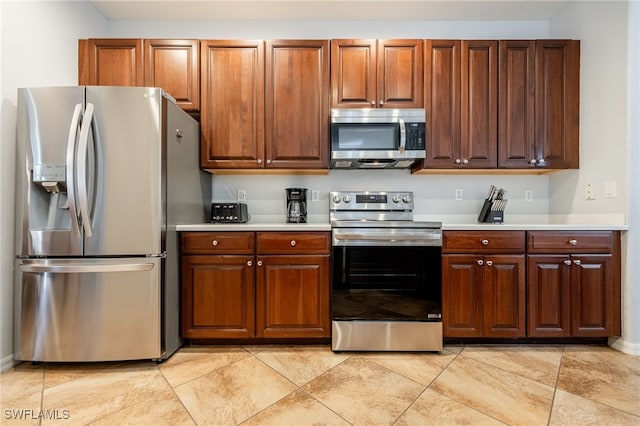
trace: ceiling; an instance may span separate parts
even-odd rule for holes
[[[569,0],[496,0],[492,1],[478,0],[205,0],[185,1],[163,0],[139,0],[135,1],[113,0],[90,1],[106,18],[116,20],[294,20],[426,20],[430,21],[465,20],[547,20],[554,16]]]

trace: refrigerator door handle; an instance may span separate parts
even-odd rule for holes
[[[76,209],[76,201],[75,186],[74,182],[76,181],[75,158],[75,152],[80,116],[82,108],[82,104],[78,103],[75,107],[70,126],[67,146],[66,163],[66,170],[67,192],[69,211],[71,218],[71,226],[73,231],[76,236],[80,237],[80,230],[78,217],[78,213]]]
[[[153,263],[146,263],[117,264],[94,264],[90,265],[82,264],[74,264],[54,265],[45,263],[37,264],[23,264],[19,265],[20,270],[24,272],[41,273],[91,273],[114,272],[125,272],[148,271],[153,269],[154,265]]]
[[[76,156],[78,191],[78,201],[80,213],[80,217],[85,233],[85,237],[90,237],[93,235],[89,213],[88,202],[87,179],[88,178],[87,169],[88,140],[92,122],[94,109],[94,105],[88,102],[84,114],[80,134],[77,157]]]

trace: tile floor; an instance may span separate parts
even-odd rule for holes
[[[23,363],[0,375],[1,424],[80,425],[362,425],[587,425],[640,425],[640,358],[619,353],[607,347],[590,346],[448,346],[440,353],[332,353],[328,346],[194,346],[183,348],[160,366],[148,361],[89,364],[40,364]]]

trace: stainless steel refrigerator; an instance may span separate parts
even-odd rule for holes
[[[210,199],[210,177],[199,169],[199,124],[158,88],[104,87],[25,88],[18,90],[16,210],[15,315],[14,358],[18,360],[76,362],[142,359],[164,360],[180,347],[179,318],[179,251],[176,224],[203,222]]]

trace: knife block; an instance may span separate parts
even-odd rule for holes
[[[504,219],[504,210],[491,210],[492,201],[485,199],[478,218],[478,222],[485,223],[503,223]]]

